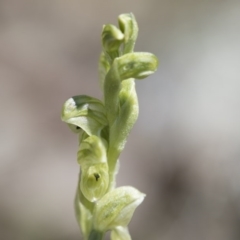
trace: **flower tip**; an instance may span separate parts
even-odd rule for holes
[[[147,71],[139,73],[136,77],[138,79],[143,79],[149,76],[150,75],[151,75],[155,72],[153,71]]]
[[[61,115],[61,120],[65,122],[66,122],[70,113],[75,110],[76,106],[76,104],[73,98],[71,98],[67,100],[63,105]]]

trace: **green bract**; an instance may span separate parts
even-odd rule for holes
[[[103,93],[103,99],[101,100],[84,95],[75,96],[67,100],[63,106],[61,119],[68,124],[72,131],[79,134],[79,147],[77,155],[77,159],[80,166],[80,171],[75,202],[76,217],[83,234],[84,240],[102,240],[106,231],[111,230],[111,240],[132,240],[128,230],[128,225],[136,208],[143,200],[146,195],[131,187],[123,187],[115,188],[115,179],[119,163],[119,157],[124,147],[129,134],[138,117],[139,108],[135,85],[135,79],[144,79],[156,71],[158,64],[158,60],[156,56],[150,53],[142,52],[134,52],[134,48],[138,33],[138,27],[134,16],[131,12],[130,14],[121,14],[118,19],[119,27],[109,24],[103,26],[102,33],[102,50],[99,61],[99,73],[101,86]]]

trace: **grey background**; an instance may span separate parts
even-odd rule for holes
[[[232,0],[228,1],[214,0],[207,1],[189,0],[102,1],[62,0],[0,0],[0,240],[49,240],[82,239],[74,217],[73,202],[79,168],[76,161],[77,139],[60,120],[61,107],[65,100],[76,94],[87,94],[101,99],[101,94],[98,82],[97,62],[101,48],[100,37],[102,25],[106,23],[117,23],[117,16],[122,13],[133,12],[137,19],[140,30],[136,50],[155,53],[160,58],[160,65],[157,73],[145,80],[136,82],[140,106],[140,117],[130,135],[126,148],[121,156],[121,165],[118,177],[118,185],[132,185],[148,195],[145,200],[136,211],[130,224],[130,231],[134,240],[240,240],[240,114],[240,2]]]

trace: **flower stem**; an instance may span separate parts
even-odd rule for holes
[[[102,232],[97,231],[93,229],[90,234],[88,240],[102,240],[104,236],[104,233]]]

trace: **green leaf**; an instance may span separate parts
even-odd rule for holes
[[[132,187],[119,187],[109,192],[102,197],[96,204],[93,213],[93,228],[100,231],[100,232],[104,232],[108,230],[111,230],[119,226],[126,227],[130,221],[135,210],[138,205],[140,205],[146,195],[140,192],[136,189]]]
[[[84,131],[89,135],[99,135],[101,129],[105,127],[108,123],[106,116],[106,112],[105,108],[103,104],[100,100],[84,95],[78,95],[80,96],[75,96],[67,100],[64,104],[62,110],[62,117],[61,115],[62,120],[70,125],[72,129],[76,128],[76,132],[78,132],[79,128],[80,128]]]

